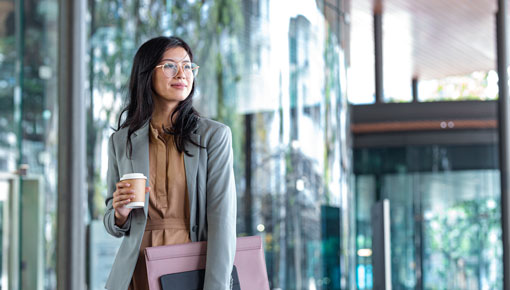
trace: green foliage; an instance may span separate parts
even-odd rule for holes
[[[473,72],[472,74],[463,76],[457,76],[449,77],[435,81],[437,85],[436,89],[432,92],[433,96],[424,96],[426,101],[453,101],[476,100],[483,100],[495,98],[495,96],[490,95],[488,90],[489,86],[489,72]]]
[[[481,281],[479,276],[481,272],[485,273],[489,272],[490,251],[498,248],[501,233],[500,222],[500,209],[494,201],[486,199],[479,199],[477,200],[467,200],[448,208],[443,212],[436,212],[434,216],[426,221],[426,237],[428,253],[440,253],[440,260],[442,264],[436,262],[433,267],[428,270],[433,275],[437,275],[446,281],[453,280],[448,277],[454,273],[457,275],[478,276],[477,280]],[[486,279],[490,289],[498,289],[496,280]],[[490,241],[493,236],[498,236],[497,241]]]
[[[0,62],[0,80],[2,83],[2,89],[0,89],[0,102],[3,106],[0,106],[0,132],[15,132],[14,111],[14,103],[13,98],[15,82],[15,61],[16,57],[15,40],[14,36],[7,36],[3,37],[0,37],[0,57],[4,60]],[[8,148],[12,145],[8,143],[6,138],[0,138],[0,147],[4,148]]]

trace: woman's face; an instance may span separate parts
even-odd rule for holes
[[[185,72],[184,68],[189,66],[191,62],[189,55],[184,48],[180,47],[169,48],[163,55],[163,58],[155,69],[153,77],[153,87],[157,95],[153,97],[157,100],[168,102],[179,102],[185,100],[189,95],[191,91],[194,79],[193,75]],[[172,70],[168,68],[176,68],[176,74],[172,77]],[[166,67],[162,66],[166,64]]]

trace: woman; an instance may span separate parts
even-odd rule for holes
[[[192,100],[198,67],[193,62],[192,50],[182,39],[175,37],[158,37],[148,41],[141,46],[135,55],[129,85],[129,103],[120,114],[118,130],[109,139],[108,192],[104,222],[107,232],[116,237],[124,237],[118,252],[106,285],[107,289],[132,290],[148,289],[144,255],[143,251],[146,247],[208,240],[204,290],[229,289],[235,251],[236,233],[236,195],[233,171],[233,158],[230,129],[222,124],[199,116],[192,106]],[[146,191],[145,208],[131,209],[124,207],[134,196],[129,184],[118,181],[125,173],[142,173],[148,177]],[[121,121],[124,112],[128,115]]]

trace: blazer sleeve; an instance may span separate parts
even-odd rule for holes
[[[206,197],[206,213],[208,226],[207,241],[207,251],[206,268],[204,286],[204,290],[225,290],[230,289],[230,282],[236,248],[236,193],[233,164],[232,135],[230,129],[226,126],[221,126],[212,134],[207,146],[208,161],[207,166]]]
[[[117,160],[113,137],[115,133],[110,136],[108,147],[108,159],[107,182],[107,196],[105,200],[106,208],[105,214],[103,220],[106,231],[110,234],[115,237],[121,237],[129,233],[130,226],[131,222],[131,213],[128,218],[122,227],[117,226],[115,223],[115,212],[113,206],[113,193],[116,189],[116,184],[119,180],[119,173]]]

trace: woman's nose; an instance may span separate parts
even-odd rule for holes
[[[178,78],[185,78],[185,74],[183,69],[182,66],[183,65],[178,65],[177,68],[177,72],[175,77]]]

